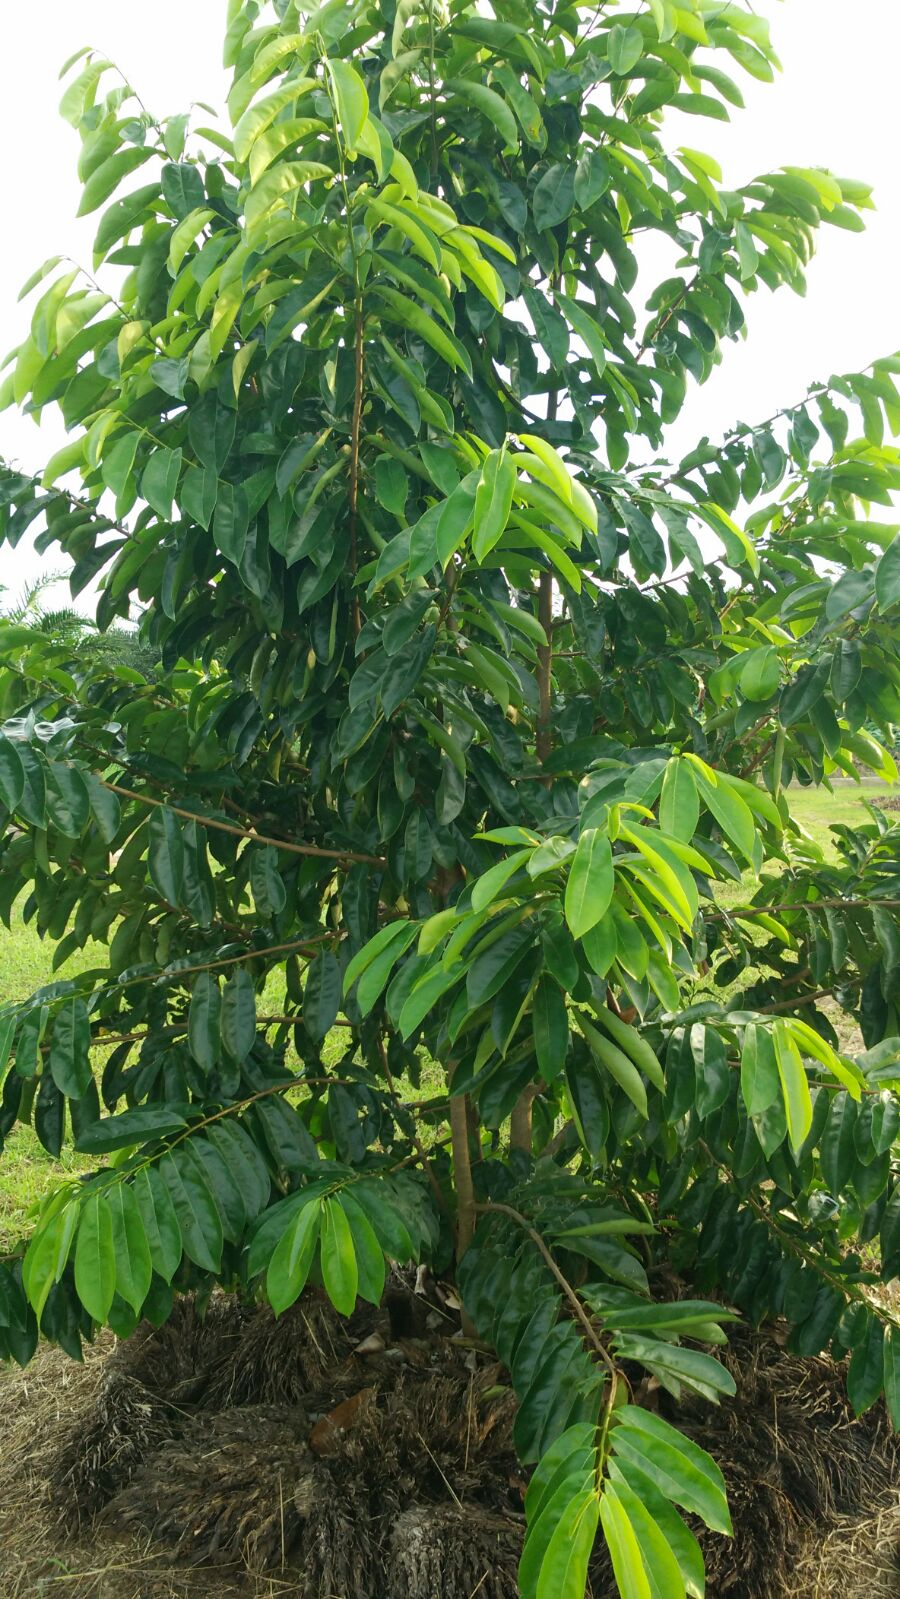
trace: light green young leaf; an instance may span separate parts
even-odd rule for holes
[[[608,836],[598,829],[587,829],[581,834],[569,872],[565,894],[565,917],[574,938],[580,938],[600,921],[609,907],[614,887],[614,874],[612,852]]]

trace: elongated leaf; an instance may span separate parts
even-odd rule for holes
[[[346,1214],[337,1199],[328,1199],[323,1202],[320,1253],[323,1283],[330,1299],[341,1315],[349,1316],[355,1308],[358,1288],[359,1276],[352,1234]]]
[[[204,1270],[215,1271],[219,1268],[223,1244],[222,1222],[208,1183],[194,1164],[167,1152],[160,1161],[158,1170],[170,1194],[181,1233],[184,1250],[188,1257]]]
[[[78,1227],[74,1269],[76,1290],[83,1305],[94,1320],[102,1324],[106,1321],[116,1288],[116,1259],[112,1221],[105,1194],[96,1191],[90,1195],[83,1205]]]
[[[812,1107],[808,1081],[799,1051],[785,1023],[777,1020],[773,1029],[775,1052],[782,1089],[789,1136],[793,1150],[798,1150],[806,1138],[812,1123]]]
[[[308,1278],[319,1237],[323,1215],[322,1202],[315,1199],[298,1211],[289,1224],[271,1256],[266,1277],[266,1294],[275,1313],[279,1315],[298,1298]]]
[[[159,1170],[154,1166],[145,1166],[135,1174],[132,1186],[146,1237],[153,1269],[166,1283],[170,1283],[182,1259],[182,1237],[172,1197]]]
[[[181,899],[184,867],[184,852],[180,819],[167,806],[153,809],[149,823],[148,865],[152,881],[162,896],[170,905],[177,906]]]
[[[91,1039],[89,1018],[84,1002],[76,997],[63,1003],[55,1017],[49,1055],[49,1068],[58,1090],[68,1098],[79,1099],[86,1093],[91,1080],[89,1048]]]
[[[112,1227],[115,1262],[115,1291],[139,1314],[149,1291],[153,1271],[150,1248],[140,1208],[133,1190],[122,1182],[110,1186],[107,1201]]]
[[[614,1436],[614,1450],[635,1461],[667,1497],[687,1510],[700,1516],[711,1529],[728,1534],[732,1531],[722,1474],[710,1456],[659,1416],[635,1406],[627,1405],[617,1413],[617,1425]]]
[[[598,829],[586,829],[581,835],[570,867],[565,894],[565,914],[568,925],[575,938],[580,938],[600,921],[608,909],[613,894],[614,878],[611,846],[607,835]]]

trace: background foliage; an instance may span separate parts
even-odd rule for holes
[[[743,4],[537,5],[325,4],[311,15],[237,2],[228,13],[229,131],[206,108],[159,122],[93,51],[67,64],[62,111],[81,136],[82,214],[99,213],[92,271],[55,259],[34,275],[31,330],[11,359],[2,397],[36,414],[57,404],[72,436],[38,482],[7,467],[0,473],[0,532],[65,553],[75,596],[99,581],[98,627],[138,616],[147,662],[104,657],[20,620],[0,623],[1,898],[55,943],[54,969],[94,940],[102,962],[3,1010],[1,1134],[27,1120],[53,1155],[68,1135],[97,1166],[50,1193],[26,1249],[0,1268],[0,1345],[24,1363],[41,1332],[75,1354],[95,1325],[165,1319],[175,1292],[238,1284],[283,1310],[313,1278],[343,1313],[382,1296],[386,1258],[456,1271],[467,1315],[508,1366],[519,1399],[518,1449],[532,1464],[522,1595],[580,1596],[598,1525],[627,1598],[702,1592],[702,1560],[681,1511],[728,1530],[724,1485],[715,1464],[646,1404],[647,1382],[717,1398],[732,1382],[711,1353],[733,1315],[786,1317],[796,1350],[850,1352],[849,1391],[860,1412],[885,1395],[900,1419],[900,1336],[871,1289],[900,1272],[900,1191],[894,1154],[900,1079],[900,829],[886,810],[840,832],[840,856],[828,858],[791,815],[794,789],[865,771],[895,781],[900,540],[878,513],[899,484],[897,358],[817,384],[776,416],[665,463],[664,430],[744,328],[744,300],[758,289],[799,291],[820,227],[860,228],[870,191],[819,169],[786,167],[729,190],[713,156],[664,142],[667,109],[722,121],[741,105],[741,77],[769,80],[777,63],[765,22]],[[648,287],[642,235],[662,241],[672,266]],[[831,1001],[859,1022],[862,1048],[846,1050]],[[663,1289],[673,1268],[698,1297],[669,1303]]]

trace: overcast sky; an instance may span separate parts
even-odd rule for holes
[[[900,348],[900,186],[894,129],[900,10],[889,0],[761,0],[759,9],[769,14],[785,72],[770,86],[741,76],[748,110],[733,113],[731,125],[684,117],[676,140],[711,150],[722,163],[726,183],[737,184],[782,164],[817,165],[873,183],[878,211],[869,214],[866,235],[825,227],[804,301],[785,291],[757,291],[747,306],[750,337],[744,345],[728,345],[724,365],[702,390],[695,390],[674,442],[685,450],[704,432],[715,439],[738,419],[752,421],[802,397],[809,382],[837,371],[859,369],[877,356]],[[0,17],[0,147],[4,155],[4,240],[0,260],[0,354],[19,342],[27,327],[26,307],[16,305],[17,290],[32,271],[49,254],[68,254],[89,264],[96,216],[76,221],[78,135],[58,117],[58,67],[81,45],[92,44],[118,63],[150,109],[160,116],[184,109],[193,98],[222,106],[227,82],[220,64],[225,0],[49,0],[25,6],[5,0]],[[36,471],[61,441],[58,421],[48,413],[41,428],[9,411],[0,415],[0,455]],[[3,552],[3,581],[13,589],[42,565],[29,548]]]

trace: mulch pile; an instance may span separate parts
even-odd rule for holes
[[[122,1345],[105,1336],[77,1367],[56,1349],[45,1349],[25,1372],[0,1374],[0,1596],[18,1599],[336,1599],[515,1599],[525,1482],[510,1441],[515,1406],[500,1366],[443,1334],[426,1304],[399,1286],[380,1313],[366,1308],[344,1323],[314,1291],[276,1322],[269,1311],[217,1294],[202,1318],[183,1300],[166,1327],[142,1330]],[[710,1599],[898,1599],[900,1592],[900,1453],[881,1407],[855,1423],[847,1406],[842,1372],[830,1361],[791,1358],[771,1338],[744,1330],[735,1335],[726,1356],[738,1382],[738,1397],[716,1409],[704,1404],[660,1407],[719,1461],[729,1486],[736,1538],[703,1535]],[[591,1573],[591,1599],[608,1599],[614,1590],[601,1553]]]

